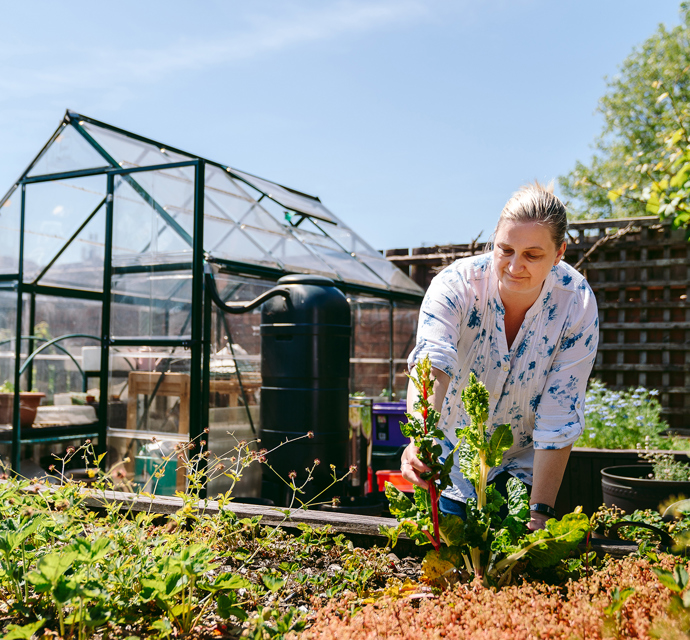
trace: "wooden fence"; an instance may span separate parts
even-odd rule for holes
[[[571,222],[566,260],[585,275],[597,298],[600,316],[600,343],[593,374],[614,390],[640,386],[659,390],[663,416],[672,429],[690,429],[690,306],[687,301],[690,261],[690,244],[685,240],[683,231],[673,230],[670,223],[661,223],[657,217]],[[387,252],[386,257],[407,272],[417,283],[426,288],[434,274],[458,258],[481,252],[484,245],[473,242],[468,244],[393,250]]]

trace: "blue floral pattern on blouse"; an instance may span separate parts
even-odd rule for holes
[[[416,345],[408,359],[410,369],[428,353],[433,366],[449,374],[450,384],[442,407],[440,425],[446,436],[442,443],[444,460],[458,443],[454,431],[470,422],[461,401],[461,391],[467,384],[471,371],[485,384],[490,394],[490,413],[487,425],[490,431],[500,424],[510,423],[515,443],[504,456],[502,466],[491,470],[489,481],[504,470],[531,485],[534,449],[560,449],[575,442],[584,429],[584,400],[587,381],[595,360],[599,334],[597,305],[593,292],[582,275],[562,261],[552,268],[545,281],[540,297],[528,311],[512,346],[508,349],[504,329],[504,308],[498,292],[498,282],[493,269],[493,257],[491,253],[458,260],[438,274],[431,283],[421,307]],[[454,486],[444,492],[447,497],[462,501],[475,496],[473,487],[460,472],[456,461],[451,477]]]

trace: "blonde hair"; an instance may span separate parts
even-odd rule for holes
[[[545,186],[536,181],[526,184],[513,194],[504,207],[499,218],[494,235],[504,221],[523,222],[534,222],[545,225],[549,230],[557,250],[565,241],[568,226],[566,208],[563,202],[553,194],[553,182]]]

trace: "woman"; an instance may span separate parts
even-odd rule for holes
[[[489,478],[505,496],[505,484],[512,474],[530,487],[531,530],[543,528],[546,520],[555,515],[554,506],[570,450],[584,428],[584,400],[586,384],[595,359],[598,340],[598,313],[595,297],[583,276],[561,260],[566,250],[567,217],[564,204],[548,189],[535,182],[518,190],[504,206],[494,234],[493,252],[458,260],[438,274],[432,282],[421,306],[417,342],[408,360],[410,369],[428,353],[437,380],[432,404],[441,414],[439,426],[445,433],[442,460],[452,452],[457,442],[455,430],[469,423],[460,397],[472,371],[490,392],[488,431],[503,423],[511,424],[514,444],[504,456],[502,466],[491,470]],[[459,471],[456,460],[451,477],[454,486],[444,491],[440,501],[440,511],[464,516],[464,501],[476,495],[472,486]],[[411,443],[402,454],[401,469],[404,479],[426,489],[427,485],[419,474],[429,469],[418,459],[416,447]],[[411,382],[408,393],[408,412],[412,412],[417,393]]]

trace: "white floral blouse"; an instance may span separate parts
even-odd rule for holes
[[[489,481],[504,470],[531,485],[534,449],[560,449],[575,442],[584,429],[584,408],[586,385],[595,359],[598,342],[598,312],[595,297],[584,277],[563,261],[551,269],[544,283],[540,297],[528,311],[509,351],[504,330],[504,308],[498,292],[498,281],[493,269],[493,255],[489,253],[458,260],[446,268],[433,279],[421,306],[416,345],[408,359],[410,369],[428,353],[433,366],[449,374],[450,383],[442,408],[439,427],[445,431],[442,460],[453,450],[457,442],[455,429],[470,423],[462,403],[461,394],[472,371],[490,392],[488,431],[503,423],[511,424],[514,441],[512,448],[504,454],[502,466],[491,470]],[[451,477],[454,486],[443,492],[447,497],[463,501],[476,495],[473,488],[460,472],[456,461]]]

